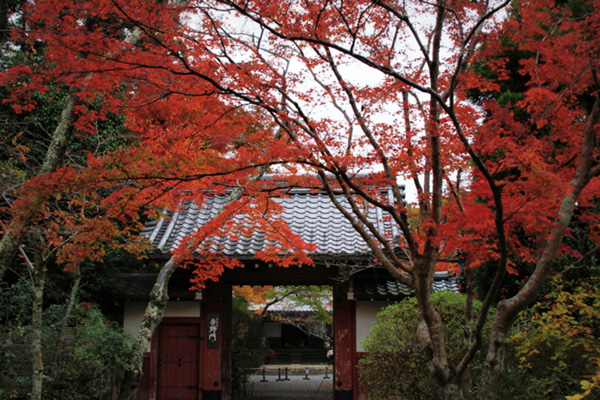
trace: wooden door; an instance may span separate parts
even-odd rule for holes
[[[199,324],[181,323],[171,323],[159,325],[157,372],[157,400],[197,400],[199,396],[199,350],[200,328]]]

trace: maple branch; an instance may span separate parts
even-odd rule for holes
[[[322,80],[318,78],[313,68],[309,64],[308,69],[314,81],[322,87],[328,95],[334,106],[342,115],[346,121],[348,125],[348,136],[346,150],[345,155],[347,156],[350,154],[351,150],[354,129],[352,120],[346,111],[339,103],[330,86],[325,84]],[[299,51],[302,56],[304,56],[302,49],[299,48]]]
[[[235,106],[227,108],[227,110],[219,114],[219,116],[209,123],[204,125],[198,130],[194,133],[190,135],[190,138],[195,138],[196,134],[199,134],[200,132],[207,131],[211,128],[217,126],[219,122],[223,121],[229,115],[243,108],[242,106]],[[191,139],[189,145],[188,143],[188,148],[192,146],[193,142]]]
[[[407,14],[403,13],[398,10],[392,5],[384,1],[380,0],[374,0],[374,4],[378,5],[389,12],[403,22],[405,22],[418,46],[420,50],[423,57],[425,63],[431,68],[431,61],[429,55],[428,47],[424,46],[418,33]]]
[[[345,92],[354,114],[363,132],[380,158],[385,172],[388,178],[394,183],[396,178],[392,172],[385,154],[374,135],[365,122],[361,111],[359,110],[353,93],[343,79],[329,49],[325,48],[327,57],[321,54],[315,48],[315,50],[330,66],[340,85]],[[397,215],[392,206],[386,206],[369,196],[356,185],[355,186],[342,169],[340,176],[343,176],[344,181],[355,190],[364,198],[373,204],[388,211],[401,228],[405,236],[405,239],[412,251],[418,251],[407,221]],[[402,201],[402,197],[396,184],[391,184],[393,192],[397,204],[405,210]],[[405,213],[400,214],[405,216]]]
[[[403,200],[398,186],[394,179],[390,184],[397,204],[399,204],[402,208],[400,215],[395,209],[393,205],[384,203],[380,201],[366,192],[348,176],[344,173],[339,175],[345,184],[361,197],[378,208],[388,213],[399,226],[403,233],[403,237],[407,244],[412,254],[418,254],[418,246],[414,237],[407,218],[406,208],[402,205]]]
[[[35,269],[34,265],[30,260],[26,253],[23,249],[24,245],[20,245],[18,249],[19,252],[25,261],[26,264],[30,273],[30,276],[32,276],[32,273]]]
[[[402,102],[403,116],[405,124],[405,130],[407,137],[407,145],[408,149],[407,151],[411,168],[411,173],[413,182],[414,182],[418,197],[419,204],[422,208],[424,206],[423,197],[423,189],[420,183],[418,176],[416,163],[413,157],[414,151],[412,140],[412,123],[410,117],[409,102],[408,98],[409,92],[404,90],[402,93],[403,104]],[[420,109],[423,107],[417,97],[417,103]]]
[[[231,175],[237,172],[241,172],[246,170],[284,164],[288,162],[287,160],[277,160],[273,161],[267,161],[248,165],[240,166],[227,170],[212,172],[191,174],[186,176],[158,175],[131,175],[128,169],[123,169],[123,166],[119,166],[122,172],[126,174],[126,176],[117,178],[104,178],[100,180],[94,181],[97,185],[104,182],[118,182],[128,180],[140,181],[153,180],[165,182],[173,181],[180,182],[190,182],[210,177],[214,177]],[[226,162],[224,159],[222,162]]]
[[[65,103],[61,112],[59,122],[53,131],[50,144],[46,152],[42,165],[36,175],[41,176],[52,172],[59,168],[60,164],[62,163],[74,131],[74,125],[76,118],[76,108],[79,103],[78,90],[70,86]],[[16,230],[13,226],[5,229],[0,242],[0,281],[17,252],[17,248],[23,240],[24,236],[25,227]],[[25,226],[30,226],[32,222],[28,220]]]
[[[460,210],[465,213],[465,210],[461,199],[459,194],[458,185],[456,186],[454,185],[446,174],[444,174],[444,179],[451,190],[451,192],[456,201],[458,205]]]
[[[336,157],[331,152],[313,125],[310,118],[307,116],[302,107],[298,102],[290,98],[287,93],[281,91],[281,94],[289,104],[293,106],[296,113],[302,120],[298,120],[287,113],[285,114],[314,141],[317,146],[318,153],[322,155],[324,160],[334,166],[329,168],[333,171],[340,171],[345,169],[339,165]],[[281,121],[279,115],[280,111],[271,106],[264,104],[262,106],[272,115],[279,125],[284,128],[296,145],[301,149],[305,148],[296,136],[287,125]],[[310,157],[314,157],[312,151]],[[318,165],[322,164],[317,162]]]
[[[42,262],[47,262],[52,254],[53,254],[59,250],[59,249],[67,244],[73,240],[78,234],[79,233],[73,233],[70,237],[63,241],[59,244],[53,247],[43,259]]]
[[[525,129],[517,136],[516,136],[515,140],[520,140],[524,136],[534,131],[536,128],[539,121],[546,118],[555,108],[559,106],[559,102],[567,96],[569,90],[582,80],[585,74],[593,71],[593,67],[588,66],[577,73],[564,87],[553,100],[549,103],[541,110],[537,116],[535,116]]]
[[[330,66],[340,85],[345,93],[354,114],[362,130],[381,160],[381,163],[387,176],[391,179],[395,179],[395,177],[391,171],[387,157],[378,142],[373,133],[365,122],[364,117],[358,108],[354,94],[343,79],[329,49],[325,48],[328,57],[323,57]]]
[[[433,177],[433,181],[431,205],[431,215],[428,215],[438,227],[441,221],[442,197],[442,186],[443,172],[441,162],[440,122],[439,95],[438,96],[440,72],[440,54],[442,42],[443,25],[445,16],[444,7],[438,7],[433,35],[432,62],[429,71],[431,95],[429,114],[426,129],[429,142],[430,165]],[[430,232],[426,240],[424,253],[438,251],[432,245],[432,238],[436,233]]]
[[[66,329],[68,325],[68,322],[72,312],[78,292],[80,288],[80,284],[82,279],[81,272],[80,268],[76,268],[74,272],[75,275],[68,300],[65,309],[64,314],[61,321],[59,333],[59,341],[64,342],[66,338]]]
[[[573,267],[575,267],[581,265],[587,260],[593,256],[596,253],[600,251],[600,245],[599,245],[585,253],[584,255],[574,262],[568,267],[565,270],[561,271],[561,274],[565,272],[567,270]]]
[[[432,90],[425,86],[419,84],[415,81],[408,78],[392,69],[391,66],[385,66],[377,63],[362,55],[355,53],[353,49],[348,49],[338,44],[315,37],[288,35],[278,31],[269,25],[260,18],[250,13],[245,9],[234,3],[228,0],[219,0],[219,2],[227,4],[231,6],[241,14],[263,27],[276,37],[294,42],[299,41],[315,44],[334,49],[342,53],[352,57],[366,65],[371,67],[404,83],[426,94],[432,94]],[[427,52],[419,40],[420,47],[422,48],[423,54],[427,57]],[[404,16],[403,21],[408,22],[408,17]],[[384,4],[378,0],[375,4]]]
[[[590,172],[594,162],[594,153],[597,127],[600,122],[600,97],[596,96],[595,100],[585,126],[580,152],[578,165],[574,176],[569,185],[569,191],[564,196],[561,202],[555,224],[546,243],[544,250],[537,262],[534,270],[522,289],[514,296],[499,303],[493,325],[491,338],[486,361],[487,368],[492,369],[496,364],[499,350],[504,344],[504,339],[517,314],[533,301],[547,275],[552,263],[556,258],[565,233],[568,228],[577,204],[577,200],[582,192],[591,180]],[[489,390],[496,377],[490,374],[487,380],[484,380],[482,387]],[[468,354],[472,355],[473,345]]]
[[[413,288],[412,278],[399,272],[397,266],[408,272],[412,269],[397,258],[389,242],[373,225],[371,221],[364,217],[344,182],[337,177],[343,191],[344,196],[351,206],[352,213],[345,208],[337,199],[325,175],[322,171],[318,171],[318,174],[330,199],[335,206],[346,218],[365,241],[375,256],[396,280],[397,279]],[[376,239],[383,247],[383,250],[375,241]],[[371,234],[371,235],[365,230],[365,226]]]
[[[590,169],[589,174],[590,178],[592,178],[600,176],[600,165],[596,165]]]
[[[499,254],[497,265],[490,287],[482,303],[478,317],[473,331],[475,339],[457,366],[456,371],[457,376],[462,376],[477,352],[483,343],[482,333],[489,311],[500,288],[506,272],[506,267],[508,260],[508,250],[506,234],[504,227],[504,209],[501,188],[497,186],[494,178],[479,155],[475,152],[466,136],[456,115],[443,101],[440,105],[444,108],[451,119],[456,132],[472,160],[485,179],[492,193],[495,209],[494,218]]]
[[[453,98],[458,82],[458,76],[465,70],[468,65],[469,64],[465,61],[471,58],[475,51],[478,42],[472,39],[483,29],[483,24],[495,14],[510,4],[511,0],[506,0],[502,3],[493,9],[481,13],[475,25],[471,29],[467,35],[461,42],[461,46],[453,75],[451,75],[449,87],[447,88],[446,95],[442,97],[445,98],[450,94],[450,102],[453,106],[454,102]],[[456,16],[462,37],[462,25],[459,20],[458,16]]]
[[[528,199],[521,204],[511,213],[504,219],[504,223],[505,223],[510,220],[513,216],[517,214],[521,209],[534,200],[535,200],[540,197],[541,197],[542,194],[538,194],[538,195]]]
[[[282,301],[286,298],[298,292],[299,288],[300,287],[298,287],[288,292],[281,296],[277,297],[271,301],[266,303],[265,306],[261,312],[260,316],[262,319],[268,310],[268,308]]]

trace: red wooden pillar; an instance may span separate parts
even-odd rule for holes
[[[356,392],[355,388],[356,358],[356,337],[355,314],[355,302],[348,300],[347,296],[348,290],[348,284],[336,284],[333,289],[333,295],[334,303],[333,307],[334,329],[334,351],[335,363],[334,400],[352,400]]]
[[[226,400],[230,399],[231,362],[230,364],[231,320],[231,286],[223,282],[214,283],[209,282],[203,291],[202,318],[202,333],[203,341],[201,377],[202,400]]]
[[[231,400],[231,358],[232,326],[232,288],[231,284],[223,282],[222,285],[222,306],[221,321],[222,331],[221,340],[222,348],[221,359],[222,381],[222,400]]]

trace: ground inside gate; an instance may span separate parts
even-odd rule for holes
[[[333,386],[331,373],[327,374],[321,374],[309,375],[307,380],[305,375],[289,375],[285,381],[285,375],[281,375],[281,380],[278,375],[266,375],[264,379],[262,374],[250,376],[248,391],[252,400],[279,400],[283,399],[290,400],[331,400],[333,397]]]

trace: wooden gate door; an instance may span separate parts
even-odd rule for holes
[[[200,325],[196,323],[170,323],[159,326],[157,372],[157,400],[197,400],[199,396],[199,353]]]

